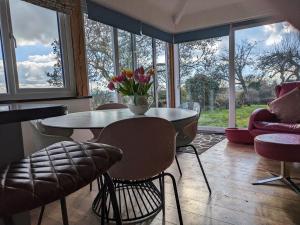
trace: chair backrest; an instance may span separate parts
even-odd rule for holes
[[[104,104],[97,107],[96,110],[101,110],[112,109],[116,109],[129,108],[125,105],[120,103],[106,103],[108,104]]]
[[[65,141],[73,141],[73,139],[67,136],[53,135],[52,134],[50,135],[43,133],[44,132],[40,130],[40,121],[33,120],[35,121],[30,121],[30,124],[32,129],[33,139],[33,143],[36,151],[40,150],[58,142]]]
[[[184,146],[189,144],[193,141],[197,134],[198,125],[198,121],[200,117],[201,111],[201,107],[199,103],[195,102],[185,102],[180,105],[179,108],[193,110],[197,112],[198,114],[196,118],[191,121],[185,124],[179,124],[175,127],[177,127],[178,134],[176,142],[177,147]]]
[[[179,108],[184,109],[192,110],[197,112],[198,114],[198,118],[200,117],[201,109],[201,107],[199,103],[197,102],[186,102],[181,104],[180,104]]]
[[[123,157],[121,161],[116,164],[109,170],[109,174],[114,178],[124,180],[143,180],[154,176],[160,173],[169,167],[172,163],[174,159],[176,146],[176,132],[174,126],[166,120],[160,118],[146,117],[142,117],[138,118],[135,118],[123,120],[111,124],[102,130],[97,142],[114,146],[123,150]]]
[[[118,109],[129,108],[125,105],[120,103],[106,103],[108,104],[104,104],[97,107],[96,110],[103,110],[114,109]],[[90,130],[92,133],[94,137],[93,136],[93,140],[97,138],[101,132],[101,129],[90,129]]]

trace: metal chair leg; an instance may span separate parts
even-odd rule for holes
[[[180,225],[183,225],[182,215],[181,213],[181,209],[179,199],[177,188],[176,182],[174,176],[172,174],[168,173],[163,173],[163,176],[169,176],[171,178],[173,185],[173,186],[175,197],[177,208],[179,220]]]
[[[176,163],[180,174],[181,177],[182,175],[182,173],[180,165],[176,155],[175,156]]]
[[[200,167],[204,178],[208,189],[210,194],[211,194],[211,189],[206,176],[204,169],[201,162],[197,151],[195,147],[196,146],[190,145],[189,146],[193,148],[194,151],[198,161]]]
[[[60,200],[61,208],[62,215],[63,225],[69,225],[68,221],[68,217],[67,212],[66,202],[65,198],[61,198]]]
[[[41,209],[38,221],[38,225],[41,225],[44,212],[45,208],[45,206],[42,206]]]
[[[110,198],[114,212],[115,220],[116,218],[116,224],[119,225],[123,225],[121,217],[117,200],[115,192],[115,190],[113,182],[109,175],[106,173],[104,174],[103,175],[105,179],[105,182],[107,186],[109,194],[110,194]]]
[[[165,191],[164,176],[164,172],[162,172],[161,175],[162,175],[159,179],[160,190],[162,198],[162,203],[163,205],[162,204],[163,217],[165,214]]]

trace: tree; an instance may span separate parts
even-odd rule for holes
[[[205,75],[201,74],[197,74],[197,75],[187,79],[185,83],[187,91],[190,93],[190,100],[195,102],[199,102],[204,108],[204,110],[209,106],[210,106],[212,110],[213,106],[213,102],[215,101],[216,93],[218,92],[219,88],[219,82],[210,76]]]
[[[289,33],[284,36],[283,40],[277,44],[270,50],[265,52],[259,59],[259,63],[256,67],[269,76],[269,78],[279,78],[281,82],[284,82],[296,80],[300,80],[300,33]]]
[[[180,44],[179,53],[180,51],[180,76],[183,81],[188,78],[196,74],[201,74],[214,75],[213,71],[215,70],[217,53],[217,45],[220,40],[219,38],[210,38],[212,39],[201,40]]]
[[[47,72],[46,75],[48,78],[47,82],[48,82],[50,86],[59,87],[57,88],[65,86],[64,85],[63,78],[62,63],[61,56],[60,45],[59,41],[55,40],[51,43],[51,44],[53,51],[53,53],[55,56],[56,63],[53,66],[53,72]]]

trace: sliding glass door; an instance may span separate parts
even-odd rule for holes
[[[220,127],[227,127],[228,121],[228,91],[229,85],[228,80],[229,76],[228,65],[228,52],[229,42],[228,36],[208,39],[179,44],[179,55],[180,77],[180,103],[189,102],[197,102],[201,104],[202,113],[199,122],[199,126]]]
[[[266,108],[268,102],[272,101],[275,97],[275,86],[284,82],[288,82],[300,80],[300,33],[287,22],[275,23],[242,29],[235,31],[235,75],[236,105],[236,127],[247,127],[250,114],[257,108]]]

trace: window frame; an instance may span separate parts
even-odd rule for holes
[[[59,12],[57,12],[58,30],[61,46],[63,71],[64,87],[62,88],[20,88],[18,81],[17,63],[16,59],[12,24],[9,4],[10,0],[0,1],[0,26],[2,37],[2,43],[5,69],[7,93],[0,94],[0,100],[38,99],[42,99],[64,97],[72,97],[76,95],[76,91],[74,75],[74,67],[72,41],[70,25],[70,16]]]

